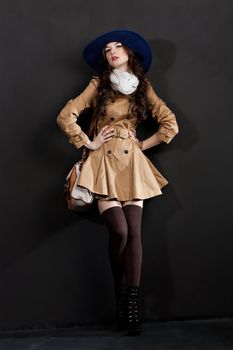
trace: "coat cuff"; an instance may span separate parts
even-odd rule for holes
[[[80,148],[89,141],[89,138],[88,137],[83,131],[81,132],[77,135],[74,136],[69,139],[69,143],[73,144],[78,150]]]
[[[158,131],[158,132],[160,135],[161,140],[166,143],[168,144],[173,139],[176,134],[178,134],[179,130],[178,131],[178,126],[175,127],[177,128],[172,129],[168,129],[162,126],[161,126]]]

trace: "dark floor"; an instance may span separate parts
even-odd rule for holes
[[[41,331],[21,331],[12,333],[8,332],[0,333],[0,350],[88,350],[107,349],[111,350],[118,349],[136,350],[140,349],[147,350],[153,349],[158,350],[197,350],[224,350],[229,349],[233,350],[233,319],[194,321],[166,322],[160,322],[143,324],[143,331],[141,335],[137,337],[126,336],[123,332],[116,332],[111,329],[107,329],[102,327],[83,327],[67,329]]]

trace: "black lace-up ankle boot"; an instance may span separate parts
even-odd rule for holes
[[[141,322],[140,318],[139,301],[139,287],[137,286],[128,286],[127,288],[126,303],[126,315],[128,335],[139,335],[141,332]]]
[[[115,288],[115,294],[116,300],[115,298],[116,325],[118,330],[125,330],[126,328],[126,285],[124,282],[120,282]]]

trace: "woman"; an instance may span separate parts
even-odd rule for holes
[[[109,245],[108,249],[113,275],[116,298],[116,321],[119,329],[127,329],[129,334],[136,335],[141,332],[141,324],[139,306],[139,292],[142,256],[141,233],[141,223],[144,199],[162,194],[161,188],[168,184],[166,180],[142,152],[163,142],[169,143],[178,132],[178,128],[174,114],[155,93],[145,74],[148,70],[152,59],[151,49],[146,41],[137,33],[126,30],[116,30],[104,34],[92,41],[84,50],[84,58],[89,65],[97,71],[98,76],[94,76],[84,91],[78,96],[67,103],[60,113],[57,119],[58,124],[68,137],[70,142],[77,148],[86,147],[89,151],[88,157],[83,166],[79,180],[79,185],[87,188],[94,193],[98,204],[98,209],[109,232]],[[142,141],[137,140],[135,131],[138,123],[146,119],[149,112],[158,122],[159,126],[158,131],[148,138]],[[91,130],[87,136],[76,122],[78,116],[86,107],[92,107],[94,111]]]

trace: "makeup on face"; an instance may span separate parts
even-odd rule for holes
[[[128,68],[128,54],[125,48],[122,43],[118,42],[109,42],[104,48],[104,53],[107,60],[110,66],[111,66],[114,68],[122,69],[123,70],[127,70]]]
[[[119,48],[123,46],[120,42],[112,42],[114,43],[110,43],[105,46],[104,51],[106,53],[110,51],[115,48]]]

